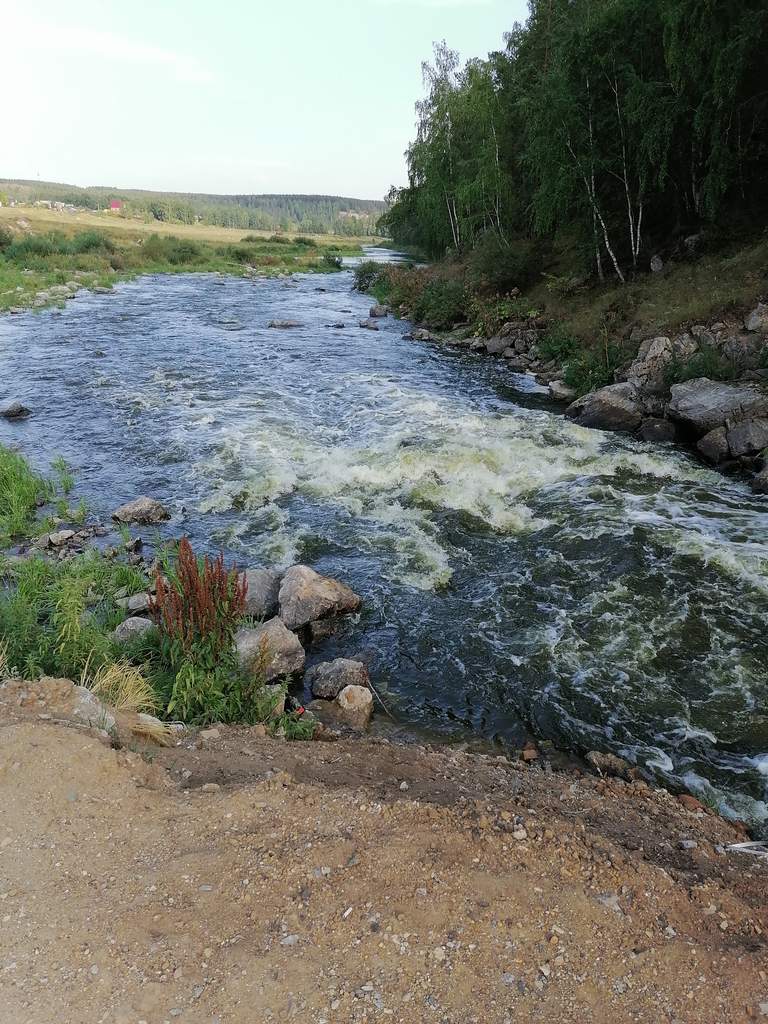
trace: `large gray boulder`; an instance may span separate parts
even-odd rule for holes
[[[768,333],[768,304],[764,303],[758,303],[757,307],[749,314],[745,321],[745,326],[748,331],[755,332]]]
[[[356,611],[361,606],[361,599],[347,586],[335,580],[322,576],[307,566],[297,565],[288,569],[283,578],[279,592],[280,617],[287,627],[293,630],[302,628],[311,622],[332,615],[342,614]]]
[[[114,640],[120,644],[125,644],[133,640],[150,632],[155,629],[153,622],[149,619],[137,616],[133,616],[128,618],[123,622],[118,625],[113,634]]]
[[[501,355],[509,346],[509,339],[505,337],[497,337],[499,336],[486,339],[483,344],[486,352],[491,355]]]
[[[721,426],[728,426],[747,419],[768,417],[768,394],[754,385],[713,381],[707,378],[698,378],[672,386],[668,411],[668,416],[702,436]]]
[[[245,614],[258,619],[268,619],[277,614],[281,574],[273,570],[263,569],[246,569],[242,575],[247,583]]]
[[[664,389],[666,374],[670,364],[674,357],[674,348],[672,340],[668,337],[660,336],[643,341],[636,356],[627,373],[627,380],[639,390],[659,391]]]
[[[713,463],[719,463],[728,457],[729,453],[729,448],[726,427],[718,427],[708,433],[698,441],[697,446],[698,451],[704,458]]]
[[[572,403],[566,410],[566,415],[582,426],[618,431],[635,431],[640,425],[644,417],[644,411],[637,388],[628,382],[607,386],[586,395]]]
[[[267,683],[284,676],[299,673],[304,669],[305,654],[298,637],[285,626],[281,619],[274,617],[255,629],[243,628],[238,631],[235,637],[236,654],[240,667],[245,673],[259,677]]]
[[[761,470],[752,480],[752,489],[755,493],[768,494],[768,467]]]
[[[121,506],[113,512],[112,518],[118,522],[127,524],[136,523],[147,525],[155,525],[171,519],[171,512],[158,500],[143,496]]]
[[[370,681],[367,669],[363,663],[353,660],[340,658],[330,662],[322,663],[314,667],[307,672],[305,678],[311,689],[312,695],[317,698],[328,700],[334,700],[345,687],[354,686],[370,688]]]
[[[738,423],[727,432],[727,438],[730,454],[735,457],[757,454],[768,447],[768,419],[762,418],[755,418]]]

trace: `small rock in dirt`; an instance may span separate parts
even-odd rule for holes
[[[31,414],[31,410],[18,401],[14,401],[0,409],[0,417],[11,420],[16,420],[26,418]]]
[[[168,509],[158,500],[143,496],[121,506],[113,512],[112,519],[125,524],[136,523],[151,525],[155,525],[170,519],[171,515]]]
[[[153,623],[149,619],[140,617],[130,617],[117,626],[113,633],[114,640],[120,644],[124,644],[151,631],[155,628]]]
[[[209,743],[219,739],[221,735],[220,731],[216,728],[202,729],[198,734],[198,739],[203,743]]]
[[[373,697],[369,689],[357,685],[345,686],[336,699],[336,703],[348,723],[355,728],[365,728],[370,721],[373,709]]]
[[[690,850],[698,848],[698,843],[693,840],[681,840],[679,843],[680,848],[683,850]]]
[[[541,756],[538,748],[533,741],[528,741],[521,752],[521,759],[526,762],[531,762],[536,760]]]
[[[340,658],[330,662],[326,662],[315,666],[306,673],[306,680],[314,697],[327,700],[334,700],[345,687],[352,685],[369,688],[370,682],[367,669],[363,663],[348,659]]]
[[[206,783],[201,787],[203,792],[208,793],[212,793],[219,792],[221,788],[219,784],[213,783]]]
[[[409,786],[407,782],[403,780],[400,784],[399,788],[401,792],[406,792],[409,790]]]
[[[705,807],[698,799],[691,795],[683,793],[678,795],[677,800],[686,810],[696,813],[705,811]]]
[[[599,774],[621,778],[627,781],[632,781],[636,776],[636,771],[629,763],[613,754],[594,751],[590,751],[584,758]]]

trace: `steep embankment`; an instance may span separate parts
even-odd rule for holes
[[[556,775],[498,758],[381,743],[283,744],[244,729],[224,730],[204,746],[192,739],[157,756],[113,749],[94,736],[46,722],[20,707],[4,707],[0,721],[0,786],[5,810],[0,835],[3,862],[2,1019],[30,1024],[183,1020],[205,1022],[394,1020],[400,1022],[621,1021],[721,1024],[758,1017],[768,1009],[764,938],[766,866],[756,858],[723,851],[739,835],[724,821],[640,783]]]

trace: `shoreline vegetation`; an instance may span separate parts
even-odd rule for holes
[[[241,276],[278,276],[292,273],[333,272],[342,268],[342,257],[361,254],[361,244],[375,239],[324,235],[280,234],[194,225],[152,223],[141,221],[124,222],[105,215],[82,213],[70,216],[20,206],[0,208],[0,312],[42,308],[64,302],[81,288],[108,290],[119,281],[129,280],[141,274],[207,272]]]

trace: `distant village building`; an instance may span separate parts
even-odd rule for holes
[[[110,212],[121,212],[123,208],[123,203],[119,200],[111,200],[109,207]]]

